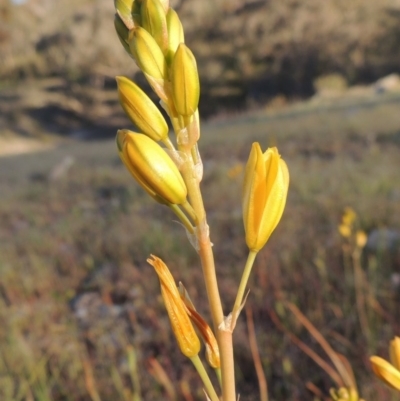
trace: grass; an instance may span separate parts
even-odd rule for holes
[[[162,303],[155,274],[145,261],[150,252],[160,256],[168,263],[176,279],[183,281],[198,309],[207,315],[206,305],[198,304],[204,291],[196,253],[188,243],[184,231],[167,209],[155,204],[135,184],[118,160],[114,142],[105,141],[69,142],[49,151],[0,159],[0,312],[3,329],[0,333],[0,398],[5,401],[33,400],[60,401],[139,400],[138,381],[141,385],[141,397],[146,400],[169,399],[190,400],[186,386],[192,385],[194,400],[202,400],[204,396],[194,373],[177,350]],[[250,283],[251,292],[247,303],[252,310],[262,367],[265,371],[271,400],[310,400],[314,397],[306,388],[306,382],[313,382],[326,395],[333,384],[327,375],[281,333],[269,315],[274,310],[286,328],[319,353],[323,354],[307,331],[282,306],[282,300],[292,301],[306,315],[337,351],[343,353],[352,363],[361,393],[366,400],[395,400],[395,394],[378,382],[370,372],[368,358],[373,352],[387,357],[387,342],[398,332],[400,289],[392,285],[391,278],[399,269],[399,254],[381,247],[365,249],[361,261],[369,296],[365,304],[370,335],[368,341],[360,326],[357,312],[352,266],[348,264],[349,248],[339,235],[337,228],[344,208],[349,205],[358,213],[358,227],[370,233],[383,227],[400,231],[399,131],[397,102],[381,101],[368,106],[354,104],[314,109],[308,104],[270,113],[260,112],[245,116],[233,116],[203,124],[200,146],[205,170],[203,187],[226,312],[232,304],[246,255],[242,227],[240,198],[242,171],[252,141],[260,141],[263,148],[277,144],[291,171],[290,194],[282,222],[257,260]],[[246,400],[258,400],[258,385],[249,346],[245,320],[242,315],[235,333],[238,389]],[[73,161],[57,179],[51,173],[67,156]],[[133,363],[132,348],[137,358],[137,365]]]

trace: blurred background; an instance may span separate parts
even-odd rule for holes
[[[400,30],[400,0],[170,0],[184,24],[186,43],[196,56],[201,82],[202,137],[199,144],[205,171],[203,187],[226,313],[232,305],[247,253],[243,238],[240,197],[243,172],[252,141],[260,141],[262,148],[277,145],[292,174],[288,202],[281,224],[256,261],[247,304],[253,318],[242,316],[235,333],[238,389],[245,400],[259,400],[259,386],[249,345],[248,323],[254,320],[262,367],[268,382],[271,400],[330,400],[329,391],[336,383],[292,341],[294,335],[329,363],[329,359],[297,317],[284,306],[290,301],[300,309],[335,349],[347,357],[354,369],[359,391],[366,401],[396,400],[399,396],[372,377],[368,358],[375,353],[387,358],[389,340],[400,333]],[[199,262],[182,229],[167,210],[155,203],[135,184],[118,159],[114,138],[117,128],[132,128],[118,102],[114,76],[127,75],[149,91],[146,81],[120,44],[113,27],[114,6],[112,0],[0,0],[0,399],[6,401],[32,401],[183,400],[188,401],[205,399],[192,367],[181,357],[171,334],[154,272],[145,262],[150,252],[165,259],[177,281],[183,281],[199,311],[208,316]]]

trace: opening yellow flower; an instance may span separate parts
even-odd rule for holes
[[[281,219],[285,205],[287,196],[289,181],[289,173],[286,164],[281,158],[278,152],[277,148],[269,148],[266,152],[262,153],[259,143],[253,143],[249,158],[246,166],[244,183],[242,197],[243,217],[246,236],[246,242],[250,250],[256,252],[260,250],[265,244]]]

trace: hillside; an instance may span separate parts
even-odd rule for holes
[[[335,72],[341,74],[349,84],[366,83],[400,69],[400,1],[396,0],[339,0],[286,0],[280,1],[240,0],[174,0],[173,4],[181,17],[185,28],[187,44],[192,48],[198,61],[202,84],[202,115],[224,109],[242,109],[267,100],[280,93],[290,98],[313,94],[313,81],[319,76]],[[29,0],[21,6],[12,5],[9,0],[1,0],[0,50],[4,61],[0,68],[0,79],[9,81],[48,76],[61,76],[72,82],[101,86],[110,85],[115,74],[135,75],[138,70],[122,49],[114,32],[113,23],[113,2],[109,0],[60,0],[56,2],[49,0]]]

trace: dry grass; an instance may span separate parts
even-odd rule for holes
[[[196,252],[190,247],[181,227],[165,209],[152,203],[133,182],[118,160],[113,141],[67,142],[52,151],[0,159],[0,237],[0,311],[3,330],[0,335],[0,398],[5,401],[33,400],[72,401],[125,400],[138,399],[138,380],[143,400],[155,400],[176,393],[178,400],[203,399],[203,393],[191,368],[177,351],[159,295],[156,276],[144,262],[150,251],[165,259],[177,279],[183,281],[197,307],[207,315],[206,305],[200,303],[204,293]],[[316,347],[311,337],[280,305],[282,299],[294,302],[338,352],[343,353],[352,363],[361,393],[366,400],[395,400],[394,395],[371,377],[367,358],[372,352],[385,355],[388,341],[398,331],[400,288],[391,280],[400,269],[399,254],[382,246],[366,249],[361,261],[369,292],[377,302],[366,302],[367,323],[370,331],[368,341],[361,331],[355,305],[354,279],[346,258],[346,248],[336,229],[344,207],[351,205],[359,215],[358,225],[368,233],[383,227],[398,233],[400,229],[399,126],[394,102],[370,105],[311,110],[309,104],[269,114],[261,113],[204,124],[201,146],[205,168],[203,185],[226,312],[232,303],[246,254],[240,208],[241,166],[245,163],[251,142],[257,139],[264,146],[277,144],[291,171],[291,183],[287,209],[277,231],[256,262],[248,302],[252,309],[262,366],[267,376],[270,400],[312,400],[305,383],[312,382],[326,394],[333,384],[327,375],[283,336],[270,318],[270,311],[275,310],[286,327],[311,348]],[[258,400],[258,387],[243,316],[235,333],[238,385],[242,398]],[[131,345],[137,351],[138,370],[130,362]],[[169,379],[160,380],[160,366]],[[54,176],[54,167],[67,166]],[[189,384],[195,389],[190,397],[187,389]]]

